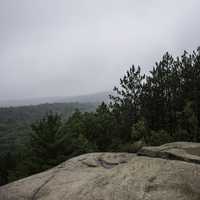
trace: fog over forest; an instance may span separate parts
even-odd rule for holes
[[[200,15],[200,0],[139,0],[4,0],[0,0],[0,199],[76,199],[147,199],[186,199],[195,200],[200,199],[199,187],[200,183],[200,162]],[[28,177],[18,182],[10,183]]]
[[[200,25],[199,14],[200,0],[170,0],[166,1],[154,0],[142,1],[130,0],[74,0],[2,0],[0,6],[0,100],[34,98],[56,96],[69,96],[94,93],[101,91],[110,91],[117,84],[119,79],[132,64],[141,65],[142,71],[147,72],[151,69],[155,61],[159,59],[167,50],[174,55],[181,55],[184,49],[190,51],[195,49],[199,45]]]

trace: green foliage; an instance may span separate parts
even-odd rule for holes
[[[72,117],[71,116],[62,129],[63,133],[64,132],[70,137],[75,139],[71,148],[73,150],[77,153],[81,153],[95,151],[103,151],[107,150],[112,143],[112,131],[113,127],[112,125],[113,121],[112,120],[112,116],[108,106],[104,103],[100,104],[102,105],[99,105],[95,113],[91,112],[81,113],[78,111],[75,112]],[[77,142],[76,143],[77,138],[81,138],[81,141]],[[81,152],[77,152],[77,149],[82,149],[82,151]],[[88,144],[84,146],[85,143]],[[74,146],[76,144],[79,146]]]
[[[173,142],[173,138],[171,136],[167,131],[163,130],[156,131],[152,130],[151,129],[150,134],[148,138],[147,144],[149,145],[158,146],[166,143]]]
[[[47,168],[50,165],[44,161],[46,166],[39,162],[39,161],[33,153],[32,147],[30,145],[30,137],[33,133],[31,128],[31,124],[41,119],[47,113],[51,110],[57,113],[62,116],[62,121],[66,121],[74,112],[76,108],[83,112],[88,111],[94,111],[97,105],[94,103],[85,103],[81,104],[77,103],[55,103],[53,104],[45,104],[34,106],[11,107],[5,108],[0,108],[0,185],[4,184],[8,181],[13,181],[24,177]],[[67,159],[71,155],[64,155],[59,153],[59,157],[55,159],[55,162],[51,159],[52,164],[56,164]],[[13,165],[6,165],[6,154],[10,154],[13,160]],[[62,151],[59,146],[60,151]]]
[[[1,160],[0,169],[0,185],[1,185],[5,184],[9,182],[9,172],[15,169],[16,164],[15,161],[14,157],[10,152],[6,152],[6,153],[0,155],[0,162]]]
[[[67,155],[70,157],[78,155],[84,153],[91,152],[94,150],[96,150],[96,146],[89,141],[87,137],[87,132],[89,131],[86,123],[85,122],[86,116],[88,120],[92,114],[93,113],[82,113],[78,110],[77,109],[74,113],[63,126],[61,130],[61,131],[65,136],[66,145],[65,143],[66,148],[65,150]]]
[[[119,151],[124,152],[133,153],[137,153],[144,145],[145,147],[145,145],[144,141],[140,140],[139,141],[133,142],[134,143],[129,142],[125,144],[121,144],[118,148]]]
[[[181,141],[185,141],[200,142],[200,49],[190,54],[186,52],[180,57],[175,58],[168,53],[163,56],[160,62],[157,62],[151,71],[147,75],[143,75],[140,68],[131,67],[120,81],[119,87],[114,87],[115,95],[110,96],[111,101],[109,105],[103,103],[96,108],[93,112],[86,112],[82,109],[74,111],[71,107],[70,116],[66,117],[61,120],[60,116],[51,113],[33,124],[33,133],[30,128],[25,131],[26,134],[19,134],[27,124],[19,123],[14,122],[13,126],[21,138],[27,139],[23,145],[15,139],[12,144],[4,142],[6,137],[2,132],[8,131],[6,126],[12,122],[11,118],[1,120],[3,115],[0,114],[0,149],[12,149],[17,149],[18,154],[14,156],[21,163],[16,165],[13,163],[11,166],[7,164],[9,159],[3,159],[5,164],[0,166],[1,172],[0,176],[4,181],[11,176],[6,174],[12,174],[12,181],[17,177],[21,177],[46,169],[74,156],[95,151],[119,151],[136,152],[144,145],[160,145],[168,142]],[[30,139],[30,146],[27,145]],[[26,116],[25,119],[19,121],[26,121]],[[32,111],[29,110],[29,116]],[[17,147],[16,143],[20,143]],[[20,118],[17,114],[17,119]],[[24,137],[28,135],[31,137]],[[30,149],[30,151],[25,150]]]
[[[30,135],[32,131],[30,125],[37,120],[41,119],[45,114],[51,110],[61,115],[62,115],[62,120],[66,120],[74,113],[75,109],[79,109],[81,112],[90,111],[94,111],[98,105],[90,103],[79,104],[81,103],[55,103],[53,104],[43,104],[35,106],[10,107],[6,108],[0,108],[0,154],[4,152],[10,152],[11,150],[17,152],[24,148],[28,144],[30,139]]]
[[[31,125],[33,131],[30,136],[30,144],[33,158],[33,162],[37,162],[38,166],[39,164],[39,169],[44,166],[44,169],[55,165],[59,163],[57,160],[58,155],[61,153],[64,137],[59,131],[62,125],[61,116],[57,114],[53,114],[52,112],[49,112],[42,119],[36,122]]]
[[[158,145],[167,142],[180,140],[198,142],[200,141],[200,129],[199,131],[200,123],[200,52],[199,49],[190,55],[186,51],[181,57],[173,58],[168,52],[162,57],[161,61],[156,63],[155,66],[149,74],[145,76],[140,74],[140,67],[136,70],[133,66],[120,81],[120,88],[113,88],[117,92],[116,96],[111,96],[111,107],[117,122],[116,126],[120,133],[116,133],[116,135],[120,135],[120,139],[124,144],[131,143],[141,139],[150,145]]]
[[[95,142],[97,146],[99,151],[106,151],[111,149],[113,141],[111,140],[114,138],[113,131],[113,126],[114,126],[112,113],[111,112],[108,106],[104,103],[102,103],[97,109],[95,114],[94,115],[95,120],[94,127],[93,132],[94,130],[93,138],[91,138],[94,144]]]
[[[111,102],[110,106],[114,115],[114,117],[116,121],[117,129],[118,133],[116,133],[124,143],[128,142],[131,138],[131,126],[139,120],[141,108],[140,103],[140,97],[142,90],[143,82],[145,78],[145,75],[141,75],[141,71],[140,66],[136,69],[133,65],[126,73],[122,79],[120,79],[120,88],[114,87],[114,91],[117,93],[116,96],[112,95],[110,96]]]
[[[147,141],[148,139],[148,131],[145,125],[145,124],[144,120],[141,120],[137,122],[138,123],[133,124],[132,128],[131,139],[133,141],[140,141],[138,140]]]
[[[177,130],[177,139],[179,140],[196,141],[200,141],[200,130],[198,118],[195,112],[195,109],[194,104],[192,101],[188,101],[184,107],[182,112],[180,113],[179,114],[179,118]]]

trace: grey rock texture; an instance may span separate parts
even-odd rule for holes
[[[143,147],[142,150],[141,148],[137,154],[143,156],[153,157],[157,157],[165,159],[175,160],[179,160],[193,163],[200,164],[200,143],[181,142],[173,142],[175,143],[170,143],[157,147]]]
[[[200,144],[188,143],[172,143],[157,147],[143,147],[137,154],[121,153],[94,153],[82,155],[69,160],[52,169],[6,185],[0,188],[0,200],[170,200],[200,200],[200,164],[198,163],[200,148]],[[172,158],[165,155],[166,152],[176,156]],[[176,159],[177,157],[182,159]]]

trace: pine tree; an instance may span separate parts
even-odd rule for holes
[[[64,141],[64,137],[59,131],[62,125],[61,117],[60,115],[49,112],[40,120],[32,124],[32,130],[30,141],[31,151],[33,156],[32,159],[33,168],[35,167],[40,169],[45,169],[55,165],[59,163],[58,157],[59,155],[62,151],[62,145]]]
[[[119,134],[118,134],[122,141],[129,141],[131,137],[131,129],[132,125],[138,121],[140,117],[141,105],[140,97],[142,92],[143,82],[145,78],[145,75],[141,75],[141,71],[140,66],[136,69],[133,65],[126,73],[122,79],[120,79],[120,86],[119,88],[115,87],[114,90],[117,93],[116,96],[112,95],[110,95],[111,102],[112,101],[110,106],[112,110],[116,120],[116,123]]]

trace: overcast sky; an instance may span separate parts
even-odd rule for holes
[[[175,55],[180,55],[184,49],[190,51],[196,49],[200,44],[200,0],[85,0],[0,0],[0,100],[11,99],[19,99],[36,97],[57,96],[67,96],[90,93],[112,89],[114,85],[118,84],[119,79],[132,64],[140,65],[144,71],[148,71],[160,58],[164,52],[168,51]]]

